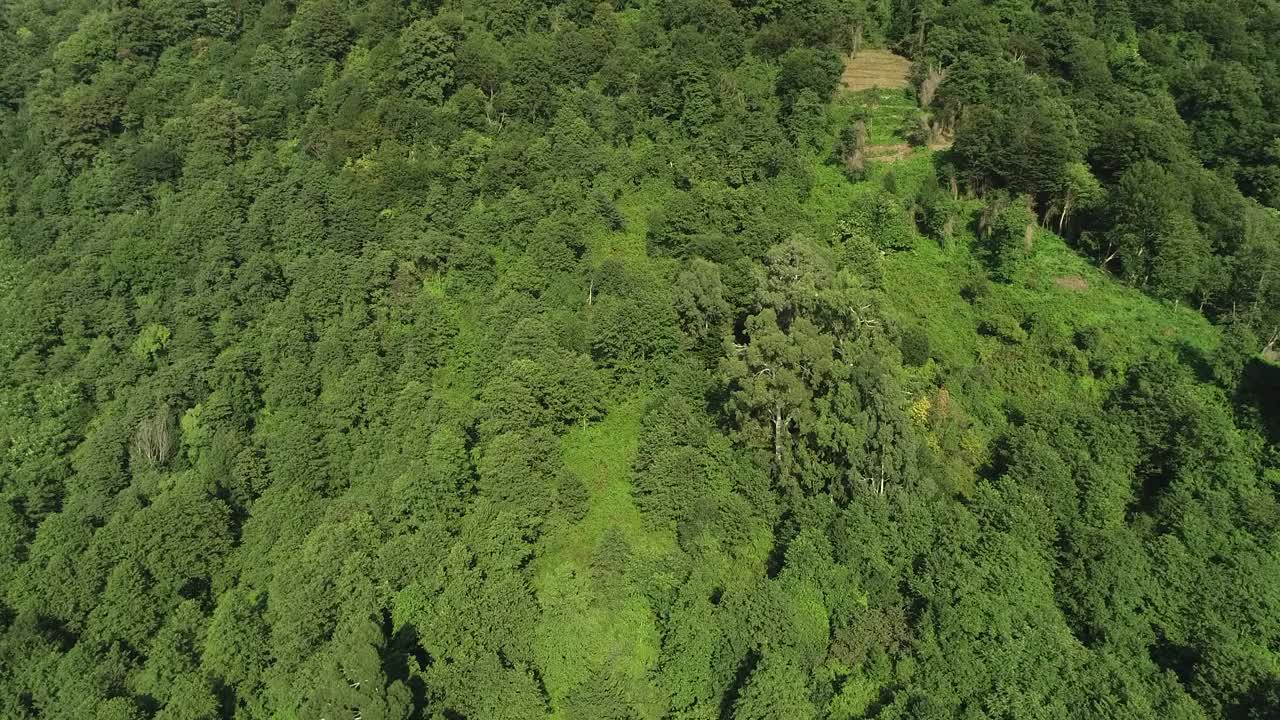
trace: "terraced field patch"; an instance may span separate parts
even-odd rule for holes
[[[884,49],[862,49],[854,56],[847,59],[841,78],[841,86],[848,90],[859,91],[875,88],[890,89],[908,88],[910,84],[911,62],[906,58]]]

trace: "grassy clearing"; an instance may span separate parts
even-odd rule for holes
[[[1088,407],[1102,401],[1133,366],[1153,357],[1175,358],[1213,353],[1218,344],[1218,332],[1195,310],[1159,301],[1117,280],[1081,256],[1060,237],[1043,229],[1035,235],[1030,255],[1020,265],[1011,283],[989,282],[972,227],[981,201],[962,202],[963,216],[951,241],[944,246],[932,238],[919,237],[913,250],[886,254],[883,264],[885,280],[881,309],[893,334],[919,329],[928,340],[930,359],[924,367],[908,369],[914,397],[926,397],[946,388],[950,399],[971,421],[964,444],[972,450],[970,462],[980,465],[991,440],[1003,430],[1011,407],[1032,405],[1039,408]],[[815,164],[813,192],[803,207],[807,233],[821,241],[830,238],[840,215],[881,188],[889,188],[901,199],[912,198],[933,172],[932,151],[922,149],[894,165],[873,165],[868,179],[852,184],[836,166]],[[963,491],[969,481],[962,479],[953,486]]]
[[[946,249],[931,238],[920,237],[914,250],[885,255],[885,311],[894,326],[914,325],[927,331],[934,357],[947,368],[964,369],[997,355],[1016,365],[1024,365],[1062,348],[1040,347],[1038,352],[1015,354],[994,352],[992,343],[1008,343],[978,335],[979,315],[996,311],[1030,327],[1023,343],[1073,339],[1048,330],[1083,331],[1098,335],[1114,365],[1128,366],[1156,352],[1211,352],[1217,345],[1218,332],[1193,308],[1171,306],[1125,284],[1083,258],[1056,234],[1042,230],[1036,233],[1032,251],[1009,284],[988,283],[984,298],[972,303],[962,293],[982,272],[971,222],[981,203],[973,200],[965,205],[966,216]],[[891,187],[900,198],[912,198],[933,171],[931,151],[921,148],[900,164],[873,166],[868,180],[851,184],[836,166],[815,164],[813,190],[803,209],[808,232],[819,240],[829,238],[841,213],[882,187]]]
[[[980,202],[965,203],[966,218],[946,247],[929,238],[919,238],[914,250],[885,255],[882,309],[893,332],[916,327],[928,338],[931,358],[924,367],[911,369],[913,392],[929,394],[943,387],[974,422],[963,445],[979,448],[963,462],[980,466],[983,451],[1004,426],[1010,403],[1031,401],[1044,408],[1099,401],[1123,376],[1124,369],[1155,353],[1212,352],[1218,333],[1195,311],[1166,305],[1120,283],[1079,256],[1060,237],[1042,230],[1011,284],[987,283],[970,222]],[[600,422],[574,428],[563,438],[563,462],[589,489],[588,511],[580,522],[548,533],[533,567],[535,592],[543,609],[535,648],[556,716],[563,717],[570,698],[587,686],[608,682],[620,688],[637,717],[659,719],[664,707],[650,678],[660,655],[659,625],[631,578],[612,588],[593,575],[593,559],[609,535],[621,535],[634,565],[664,568],[679,551],[671,528],[653,528],[641,515],[632,498],[632,472],[643,411],[642,397],[616,402]],[[852,183],[823,157],[813,156],[813,191],[804,206],[800,230],[822,241],[830,237],[842,212],[885,187],[901,198],[912,198],[933,171],[931,150],[916,148],[895,164],[873,163],[866,181]],[[656,271],[669,261],[647,257],[645,238],[649,214],[664,198],[664,187],[651,185],[628,191],[616,204],[625,222],[619,231],[600,226],[588,238],[588,257],[595,266],[613,257],[624,261],[634,270]],[[859,113],[869,116],[873,143],[898,141],[916,106],[909,90],[873,90],[843,95],[831,106],[834,127]],[[769,547],[766,531],[755,554],[705,553],[701,572],[716,575],[721,586],[757,579],[760,563],[742,557],[763,558]],[[874,682],[841,695],[845,715],[854,717],[873,695]],[[962,492],[972,482],[962,470],[953,486]],[[1095,367],[1098,356],[1106,359],[1102,370]]]
[[[598,266],[607,259],[623,260],[631,267],[644,266],[654,262],[647,254],[646,238],[649,216],[662,200],[666,191],[657,181],[650,181],[646,186],[627,192],[616,205],[624,220],[622,230],[614,231],[602,225],[587,238],[587,254],[589,262],[594,266]]]
[[[814,238],[827,239],[834,230],[838,219],[852,204],[871,197],[877,189],[890,185],[901,198],[914,195],[932,172],[931,153],[921,147],[902,161],[891,165],[872,163],[867,180],[851,184],[839,167],[816,161],[813,170],[813,185],[811,193],[802,208],[804,220],[808,231]]]
[[[631,467],[635,457],[643,408],[642,399],[634,399],[614,407],[601,422],[574,428],[563,438],[564,465],[586,485],[590,494],[590,508],[584,519],[554,545],[544,559],[552,565],[568,563],[584,570],[589,564],[592,553],[607,529],[614,528],[624,535],[634,555],[653,558],[675,550],[674,538],[666,534],[653,532],[646,527],[631,495]]]
[[[1157,354],[1174,357],[1187,352],[1210,353],[1217,345],[1218,332],[1195,310],[1168,305],[1126,285],[1090,264],[1057,236],[1047,231],[1037,232],[1032,252],[1009,284],[988,283],[970,300],[964,294],[983,270],[967,227],[946,250],[931,239],[921,238],[913,251],[887,255],[885,311],[892,327],[919,327],[928,336],[932,355],[941,371],[940,384],[956,379],[971,388],[962,401],[987,423],[1002,424],[1006,402],[1029,398],[1048,406],[1100,400],[1131,366]]]
[[[575,428],[562,441],[565,466],[587,486],[590,495],[588,512],[582,521],[545,540],[545,551],[535,566],[535,589],[543,609],[538,635],[539,664],[546,669],[544,680],[554,706],[562,709],[569,694],[584,683],[600,683],[607,676],[621,685],[633,706],[643,717],[658,717],[662,711],[649,677],[657,662],[660,646],[657,625],[643,597],[634,592],[603,592],[591,575],[592,558],[611,528],[623,535],[635,562],[655,563],[676,550],[674,537],[647,528],[631,496],[631,468],[635,456],[643,408],[642,399],[634,399],[614,407],[601,422]]]
[[[867,126],[869,145],[873,147],[906,143],[909,121],[917,114],[915,94],[911,89],[890,89],[878,88],[854,92],[840,93],[831,105],[830,113],[836,127],[843,127],[853,122],[855,118],[863,118]]]
[[[632,563],[655,566],[678,549],[673,533],[654,530],[645,523],[631,495],[632,473],[644,407],[643,395],[613,403],[602,421],[573,428],[562,440],[563,463],[589,489],[588,509],[582,521],[551,533],[541,539],[542,550],[533,567],[534,588],[543,611],[537,633],[537,652],[555,717],[564,717],[572,695],[589,685],[616,684],[638,717],[658,719],[663,709],[650,678],[660,652],[658,625],[644,597],[631,587],[605,588],[592,574],[592,561],[611,529],[624,537]],[[587,262],[597,267],[610,259],[624,262],[633,272],[659,272],[666,260],[647,256],[646,237],[650,213],[661,203],[666,191],[660,183],[652,182],[638,189],[629,189],[616,204],[624,222],[620,231],[599,226],[587,236]]]

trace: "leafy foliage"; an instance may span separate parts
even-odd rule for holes
[[[12,0],[0,10],[0,717],[53,719],[478,718],[1259,718],[1280,713],[1280,423],[1274,403],[1280,384],[1280,93],[1275,2],[980,3],[975,0],[640,0],[619,3],[155,0],[99,4]],[[843,58],[867,43],[911,55],[919,90],[840,91]]]

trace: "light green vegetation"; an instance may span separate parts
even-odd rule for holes
[[[0,710],[2,720],[1066,720],[1272,720],[1280,705],[1280,367],[1280,144],[1276,0],[1094,3],[794,0],[626,0],[622,2],[325,0],[12,0],[0,6]],[[911,87],[836,92],[853,44],[876,49],[848,78]]]

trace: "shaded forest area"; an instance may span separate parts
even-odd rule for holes
[[[309,720],[1137,718],[1263,720],[1280,716],[1280,9],[1278,0],[445,0],[10,0],[0,11],[0,718],[19,720]],[[859,48],[891,49],[913,61],[911,88],[838,89],[845,59]],[[872,147],[909,147],[886,162]]]

